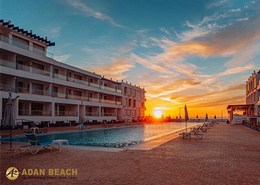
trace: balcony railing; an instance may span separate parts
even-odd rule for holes
[[[102,116],[105,116],[110,117],[108,116],[112,117],[110,116],[116,116],[116,113],[102,113]]]
[[[17,63],[8,61],[1,59],[0,60],[0,65],[3,66],[11,68],[16,68],[16,64]]]
[[[30,93],[29,88],[23,87],[18,87],[17,90],[17,92],[22,93],[28,93],[26,94]]]
[[[100,102],[103,103],[111,104],[115,104],[115,100],[110,100],[100,99]]]
[[[53,92],[53,97],[64,98],[66,98],[66,94],[64,93]]]
[[[122,102],[117,101],[116,104],[117,105],[122,105]]]
[[[41,75],[50,76],[51,73],[48,71],[43,70],[28,66],[29,65],[18,64],[17,67],[18,71],[19,70],[30,72],[31,71],[33,73],[39,74]],[[11,68],[16,69],[16,64],[17,63],[8,61],[1,59],[0,60],[0,65],[3,66]],[[32,70],[29,69],[31,68]]]
[[[44,71],[46,70],[39,69],[32,67],[32,73],[41,74],[42,75],[49,76],[52,74],[48,71]]]
[[[5,91],[14,92],[15,90],[15,88],[14,87],[10,85],[0,84],[0,89],[1,91]]]
[[[25,44],[16,40],[12,39],[2,36],[0,36],[0,40],[4,42],[15,46],[26,50],[30,50],[29,45],[27,44]],[[31,49],[34,51],[31,51],[40,55],[47,56],[45,57],[53,58],[54,56],[55,55],[49,52],[46,52],[42,50],[38,49],[34,47]]]
[[[32,89],[32,94],[40,95],[44,95],[49,96],[49,91],[42,90],[38,89]]]
[[[44,70],[32,67],[26,65],[18,64],[17,67],[18,70],[21,70],[38,74],[46,76],[51,76],[51,72]],[[99,88],[99,84],[88,82],[86,81],[73,78],[68,78],[68,82],[69,81],[89,86],[97,88]],[[7,60],[0,59],[0,65],[3,66],[11,68],[16,69],[16,64],[15,62],[5,61]],[[101,89],[107,90],[113,92],[121,93],[121,90],[105,86],[100,86]],[[54,78],[60,79],[66,81],[67,81],[67,77],[64,75],[54,73]]]
[[[52,111],[34,110],[31,110],[31,113],[30,111],[26,109],[26,110],[24,109],[20,109],[18,112],[19,116],[50,116],[52,115]]]
[[[91,83],[90,81],[89,86],[97,88],[99,88],[99,84],[93,83]]]
[[[81,84],[88,85],[88,82],[83,80],[70,77],[69,76],[68,81],[69,81]]]
[[[97,98],[89,98],[89,101],[92,102],[99,102],[99,99]]]
[[[81,100],[88,101],[88,97],[81,96],[77,95],[69,95],[67,96],[69,100],[70,99]]]
[[[57,78],[62,80],[66,80],[68,78],[66,76],[54,73],[54,78]]]
[[[94,116],[98,117],[99,115],[99,113],[97,112],[87,112],[86,111],[85,116]]]
[[[55,111],[55,116],[78,116],[78,112],[76,111]]]

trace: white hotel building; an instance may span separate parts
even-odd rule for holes
[[[141,119],[145,116],[145,89],[132,85],[126,82],[119,82],[104,78],[100,75],[54,60],[53,55],[47,52],[48,46],[53,46],[56,44],[32,33],[32,31],[26,31],[8,22],[0,21],[0,120],[2,120],[4,115],[4,111],[10,91],[13,99],[15,118],[17,122],[32,121],[37,123],[52,124],[63,122],[77,122],[82,119],[92,121],[128,120],[129,121]]]

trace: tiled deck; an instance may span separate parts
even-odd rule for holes
[[[131,149],[118,152],[113,152],[65,149],[60,153],[58,151],[41,151],[36,155],[31,155],[30,153],[22,154],[17,153],[13,154],[6,154],[9,144],[1,144],[1,184],[85,184],[145,184],[149,185],[154,184],[233,184],[260,184],[260,133],[241,125],[231,125],[223,123],[216,125],[206,132],[202,140],[182,140],[178,138],[169,140],[169,137],[175,138],[177,134],[170,135],[145,143],[147,148],[160,140],[168,141],[167,142],[152,149],[139,148]],[[59,168],[78,168],[78,175],[76,180],[62,180],[58,179],[52,180],[32,179],[23,179],[20,177],[16,180],[12,182],[5,177],[5,171],[9,166],[13,166],[20,170],[24,168],[40,169]]]

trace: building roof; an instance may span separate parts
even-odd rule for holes
[[[32,33],[32,31],[27,31],[17,26],[13,26],[15,25],[11,24],[11,21],[6,22],[5,23],[3,19],[0,19],[0,25],[1,25],[8,28],[13,30],[26,36],[30,37],[39,41],[45,44],[47,44],[47,46],[55,46],[55,42],[50,42],[52,41],[47,40],[47,38],[45,38],[38,36],[37,35]]]

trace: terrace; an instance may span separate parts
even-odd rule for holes
[[[69,169],[77,169],[78,173],[75,179],[27,179],[23,179],[19,176],[16,182],[20,184],[39,184],[43,183],[52,184],[66,184],[108,184],[168,184],[200,184],[259,184],[259,175],[258,171],[260,164],[260,145],[259,147],[260,138],[259,133],[241,125],[233,125],[221,123],[208,130],[202,140],[180,140],[177,133],[172,134],[146,142],[133,148],[125,149],[106,150],[94,147],[75,147],[71,146],[70,151],[64,148],[61,153],[57,150],[51,152],[47,150],[41,151],[37,155],[21,154],[17,151],[13,154],[6,153],[9,147],[8,143],[1,143],[1,169],[6,169],[13,165],[18,169],[28,168],[33,170],[39,166],[44,169],[58,168]],[[5,170],[1,170],[1,179],[3,184],[11,184],[14,183],[5,177]],[[57,128],[49,128],[50,132],[57,131]],[[15,143],[14,148],[16,148],[22,144]],[[9,130],[5,130],[2,134],[8,134]],[[63,131],[68,131],[66,127],[62,127]],[[22,135],[22,130],[15,130],[18,132]],[[37,167],[35,162],[37,160]]]

